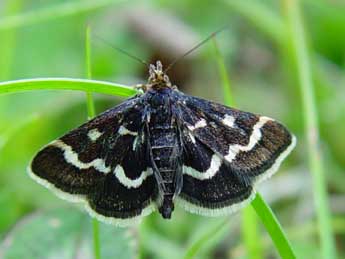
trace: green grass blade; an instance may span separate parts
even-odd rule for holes
[[[209,240],[215,236],[221,231],[230,223],[228,217],[226,220],[221,222],[213,227],[193,243],[187,250],[184,257],[186,259],[195,258],[195,257]],[[228,77],[224,60],[221,54],[219,49],[215,38],[213,38],[214,49],[215,51],[215,55],[221,79],[224,96],[224,101],[229,105],[233,105],[234,103],[232,94],[230,81]]]
[[[257,193],[255,198],[251,204],[264,225],[280,255],[284,259],[290,259],[297,258],[279,222],[275,216],[273,212],[267,204],[263,199],[259,193]]]
[[[221,231],[225,229],[229,226],[230,220],[229,222],[229,218],[224,219],[226,220],[220,222],[205,233],[197,240],[190,246],[185,254],[184,259],[188,259],[197,258],[196,256],[199,252],[209,240]]]
[[[331,224],[329,206],[327,198],[327,189],[325,181],[325,175],[323,165],[323,160],[320,148],[319,128],[318,115],[316,106],[310,59],[304,28],[302,20],[302,15],[299,9],[299,2],[295,0],[284,0],[283,2],[287,25],[289,29],[289,36],[292,43],[299,80],[299,85],[301,89],[305,129],[305,134],[307,138],[308,144],[309,165],[313,180],[314,200],[319,226],[322,254],[322,258],[332,259],[336,258],[336,252],[334,238],[332,231]]]
[[[284,232],[274,214],[270,208],[265,202],[260,195],[257,193],[255,198],[251,204],[262,221],[264,225],[271,237],[278,251],[282,258],[296,258],[291,246]],[[261,247],[259,241],[260,239],[257,231],[256,230],[256,219],[252,212],[247,207],[244,213],[244,229],[245,241],[247,249],[249,253],[250,258],[261,258]],[[228,76],[225,67],[224,60],[218,58],[218,62],[224,63],[220,66],[221,68],[222,78],[226,79],[223,83],[223,88],[224,96],[228,95],[232,96]],[[232,99],[228,105],[234,105],[233,101]],[[220,51],[218,49],[216,54],[220,55]],[[217,46],[215,43],[215,47],[217,50]]]
[[[36,10],[28,11],[24,13],[19,14],[1,18],[0,21],[0,30],[30,25],[49,20],[62,17],[69,16],[77,15],[83,13],[95,10],[109,5],[116,4],[124,2],[124,0],[99,0],[95,1],[93,0],[83,1],[67,1],[63,3]]]
[[[233,96],[231,89],[231,84],[226,68],[225,64],[224,59],[219,49],[217,42],[215,38],[213,38],[214,47],[216,60],[217,60],[218,69],[222,84],[224,98],[224,103],[229,106],[235,106],[235,104]]]
[[[4,31],[1,32],[0,57],[0,81],[7,80],[8,80],[11,73],[12,68],[13,56],[15,50],[16,42],[16,30],[12,29]],[[14,0],[10,1],[7,1],[5,4],[3,13],[6,15],[11,15],[16,13],[21,9],[23,4],[21,0]]]
[[[249,259],[259,259],[264,258],[263,255],[263,251],[262,242],[259,231],[257,219],[257,216],[252,206],[248,206],[242,210],[242,236],[244,243],[245,249]]]
[[[280,43],[284,40],[284,28],[283,23],[278,14],[273,11],[275,10],[270,10],[270,8],[266,7],[263,1],[248,0],[244,1],[224,0],[224,1],[230,9],[236,12],[251,21],[254,26],[263,32],[271,38]]]
[[[90,28],[91,27],[87,26],[86,33],[85,47],[86,65],[86,69],[87,79],[91,79],[92,77],[91,55],[91,45],[90,32]],[[95,115],[95,107],[93,99],[91,92],[87,91],[86,93],[87,99],[87,104],[88,118],[90,119],[94,117]]]
[[[101,259],[100,235],[99,232],[99,223],[96,218],[92,219],[93,239],[93,248],[94,258],[97,259]],[[87,78],[90,79],[92,78],[91,54],[91,44],[90,33],[91,31],[89,26],[87,26],[86,31],[85,46],[86,70]],[[86,94],[87,109],[88,119],[92,119],[95,115],[95,107],[92,94],[91,92],[87,91]]]
[[[100,237],[99,223],[96,218],[92,219],[93,244],[93,251],[94,259],[101,259],[101,254]]]
[[[8,81],[4,82],[0,82],[0,94],[5,94],[23,92],[37,90],[67,90],[86,91],[112,95],[119,96],[127,97],[136,94],[137,92],[135,88],[118,84],[103,81],[82,79],[68,78],[37,78],[35,79],[28,79]]]
[[[247,207],[242,210],[242,233],[244,242],[248,256],[252,259],[258,259],[262,258],[262,252],[260,238],[257,227],[257,221],[255,213],[251,207]],[[224,100],[224,103],[229,106],[234,107],[236,106],[232,92],[230,80],[227,72],[225,62],[223,56],[220,51],[215,38],[213,40],[214,44],[215,54],[217,60],[218,68],[222,84]]]

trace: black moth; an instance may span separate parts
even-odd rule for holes
[[[141,86],[142,92],[113,108],[108,110],[74,130],[44,147],[33,159],[30,169],[30,176],[41,184],[53,190],[61,197],[70,200],[84,202],[91,215],[102,221],[123,226],[142,216],[146,216],[157,208],[163,218],[170,218],[173,211],[175,202],[190,212],[208,216],[224,215],[242,207],[255,197],[255,185],[275,173],[283,160],[295,146],[295,137],[281,124],[270,118],[241,111],[212,102],[184,94],[171,84],[159,61],[156,66],[150,65],[148,84]]]

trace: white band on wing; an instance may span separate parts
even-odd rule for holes
[[[57,140],[50,144],[50,146],[58,147],[63,150],[65,161],[80,169],[87,169],[93,166],[97,170],[104,173],[109,173],[112,168],[105,166],[104,160],[99,158],[95,159],[90,162],[86,163],[80,161],[77,153],[72,150],[72,147],[66,144],[62,140]],[[115,175],[121,184],[122,184],[128,188],[136,188],[140,186],[147,177],[153,174],[152,168],[147,168],[145,172],[144,170],[139,177],[135,179],[131,179],[126,176],[122,166],[117,165],[114,170]]]
[[[199,180],[204,180],[212,178],[219,170],[220,167],[222,163],[221,158],[216,154],[215,153],[212,157],[210,164],[210,167],[204,172],[200,172],[191,167],[185,166],[183,166],[183,173],[191,176]]]
[[[144,170],[139,177],[135,179],[131,179],[126,176],[122,166],[121,165],[117,165],[114,170],[114,173],[120,183],[128,188],[136,188],[140,186],[147,177],[153,174],[153,172],[151,168],[147,168],[145,172]]]
[[[207,124],[205,120],[206,119],[202,119],[200,120],[197,122],[196,122],[194,126],[190,125],[187,126],[190,131],[194,131],[196,129],[201,128],[206,126]]]
[[[52,143],[48,146],[59,147],[63,152],[64,157],[67,162],[71,164],[80,169],[87,169],[91,167],[93,167],[97,170],[103,173],[109,173],[111,170],[111,168],[106,166],[104,160],[99,158],[95,159],[90,162],[85,163],[79,160],[78,155],[77,153],[73,151],[72,147],[66,144],[61,140],[57,140]]]
[[[263,115],[255,125],[254,125],[252,133],[249,139],[249,143],[246,145],[233,144],[229,146],[229,150],[227,155],[224,157],[228,162],[232,162],[235,158],[239,152],[243,151],[245,152],[249,151],[254,148],[254,147],[260,140],[262,136],[261,129],[265,124],[267,122],[272,120],[273,119],[264,116]]]

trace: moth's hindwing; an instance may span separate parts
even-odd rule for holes
[[[175,112],[184,133],[184,168],[183,187],[179,199],[180,203],[187,209],[193,212],[206,215],[214,215],[225,214],[242,206],[253,198],[256,184],[276,172],[281,163],[294,147],[296,142],[295,138],[284,126],[270,118],[232,109],[225,106],[201,99],[180,94],[182,102],[178,102]]]
[[[39,152],[32,161],[30,169],[30,175],[41,184],[51,189],[61,197],[73,201],[84,202],[88,211],[94,216],[103,221],[120,225],[127,225],[140,216],[149,214],[153,210],[152,201],[155,189],[154,179],[152,175],[152,170],[147,162],[146,155],[146,141],[145,136],[141,130],[143,108],[138,104],[137,99],[133,98],[126,101],[120,105],[107,111],[57,140],[53,141]]]

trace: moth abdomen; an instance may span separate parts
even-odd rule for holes
[[[158,185],[163,185],[163,191],[161,191],[160,196],[162,200],[158,202],[159,211],[164,218],[170,218],[171,214],[174,209],[173,199],[177,188],[176,180],[179,174],[182,179],[182,171],[180,170],[181,166],[175,161],[180,161],[179,157],[181,152],[175,152],[181,148],[181,144],[178,137],[176,125],[171,113],[164,104],[168,103],[165,96],[160,100],[159,98],[162,94],[157,94],[153,100],[155,101],[148,100],[148,104],[151,108],[149,131],[150,131],[150,145],[152,157],[153,168],[157,171],[155,173],[160,175],[155,179],[161,179]]]

